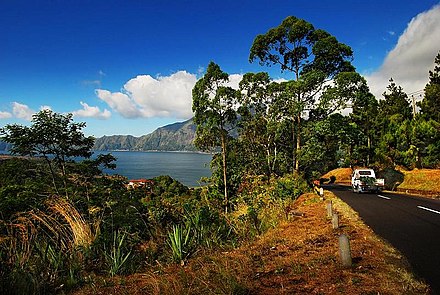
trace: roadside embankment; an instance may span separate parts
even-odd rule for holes
[[[430,197],[435,198],[440,198],[440,169],[415,169],[410,171],[401,171],[404,175],[404,181],[397,187],[397,191],[412,194],[419,194]]]
[[[325,201],[313,193],[304,194],[291,205],[287,213],[289,218],[251,242],[247,243],[236,249],[227,251],[215,251],[201,255],[184,265],[173,265],[163,266],[159,264],[146,272],[128,276],[107,279],[76,291],[75,295],[92,294],[113,294],[117,293],[134,294],[307,294],[428,294],[428,287],[422,282],[416,280],[409,270],[405,259],[393,248],[381,240],[364,224],[353,210],[330,192],[325,191]],[[353,265],[345,268],[340,261],[338,238],[342,233],[349,238]],[[331,221],[327,216],[326,203],[331,200],[334,213],[339,214],[339,227],[334,229]]]

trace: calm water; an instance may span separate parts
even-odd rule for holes
[[[151,178],[161,175],[168,175],[184,184],[188,186],[198,186],[201,177],[207,177],[211,176],[211,172],[209,168],[209,164],[213,155],[206,154],[181,152],[127,152],[119,151],[110,153],[117,158],[116,163],[117,167],[114,171],[105,171],[110,174],[117,174],[122,175],[130,179]],[[99,152],[105,154],[109,152]]]

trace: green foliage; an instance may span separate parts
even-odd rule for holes
[[[422,118],[428,121],[431,119],[436,121],[440,123],[440,50],[434,60],[435,66],[433,71],[429,71],[429,81],[424,90],[425,94],[424,99],[417,105],[419,105]]]
[[[264,181],[263,177],[249,177],[243,183],[238,197],[234,205],[235,211],[230,214],[229,221],[234,232],[239,240],[247,240],[255,237],[274,227],[281,221],[289,218],[288,213],[290,207],[295,199],[310,189],[303,177],[297,174],[291,174],[278,178],[274,178],[268,181]]]
[[[192,91],[193,101],[194,122],[197,126],[196,132],[195,145],[203,150],[208,151],[217,148],[221,148],[224,191],[224,202],[225,210],[228,211],[229,201],[228,192],[227,188],[228,184],[227,170],[228,164],[227,160],[228,150],[228,142],[231,136],[229,132],[234,129],[237,118],[237,114],[234,108],[236,107],[238,92],[225,84],[229,81],[228,74],[222,71],[218,65],[211,61],[203,78],[198,80]]]
[[[278,178],[275,182],[275,186],[272,192],[273,196],[282,200],[293,200],[297,199],[300,195],[309,190],[309,187],[306,181],[300,176],[296,174],[288,175],[284,177]]]
[[[285,111],[283,115],[293,122],[291,132],[294,136],[293,141],[295,152],[293,156],[293,166],[297,172],[299,168],[299,162],[297,157],[300,152],[302,144],[301,136],[302,128],[303,112],[313,110],[317,113],[329,113],[344,105],[346,91],[340,90],[347,80],[348,75],[342,76],[344,72],[354,72],[354,68],[350,62],[353,53],[350,47],[337,41],[335,37],[323,30],[315,29],[311,23],[293,16],[289,16],[277,27],[271,29],[264,34],[256,36],[250,50],[249,61],[259,60],[261,65],[279,65],[282,71],[291,71],[294,75],[294,80],[282,83],[282,94],[279,98]],[[339,85],[325,92],[327,87],[325,84],[328,79],[335,79]],[[322,96],[322,103],[316,103],[321,100],[317,94],[323,91],[329,95]]]
[[[126,265],[131,257],[132,251],[126,249],[125,241],[127,234],[126,232],[117,231],[113,233],[113,240],[111,245],[109,249],[104,248],[104,255],[109,275],[113,276],[117,274],[121,274],[126,270]]]
[[[184,261],[192,252],[192,244],[191,227],[176,225],[172,227],[172,231],[168,233],[168,244],[171,248],[173,260],[180,263]]]
[[[53,161],[61,172],[65,190],[67,188],[66,179],[66,162],[75,157],[81,157],[90,158],[94,141],[94,137],[85,137],[81,130],[85,127],[85,123],[73,123],[73,114],[59,114],[55,113],[50,110],[43,110],[33,115],[31,126],[23,126],[16,124],[10,124],[0,129],[0,134],[3,140],[13,145],[10,151],[12,154],[26,156],[40,156],[45,159],[51,172],[54,189],[58,192],[57,180],[57,174],[53,166]]]
[[[189,191],[188,187],[185,186],[181,183],[167,175],[165,176],[159,176],[152,179],[154,183],[152,191],[156,196],[159,196],[167,198],[168,197],[172,197],[187,194]]]

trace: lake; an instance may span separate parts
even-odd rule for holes
[[[130,179],[151,178],[162,175],[168,175],[186,185],[192,187],[201,185],[199,182],[201,177],[208,177],[212,175],[209,167],[212,155],[208,154],[187,152],[143,152],[121,151],[114,151],[112,152],[95,152],[105,154],[110,153],[117,158],[116,164],[117,168],[114,170],[104,171],[109,174],[118,174],[126,177]]]

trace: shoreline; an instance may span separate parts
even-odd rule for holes
[[[130,152],[149,153],[183,153],[202,154],[211,155],[215,154],[213,152],[193,151],[187,151],[181,150],[183,151],[176,150],[178,151],[160,150],[93,150],[92,152],[96,153],[100,153],[125,152]]]

